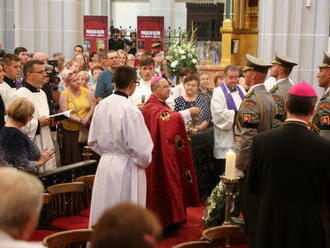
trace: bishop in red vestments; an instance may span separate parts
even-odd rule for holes
[[[186,222],[186,207],[199,204],[199,197],[197,179],[192,157],[191,147],[187,135],[185,127],[185,122],[190,120],[192,116],[198,115],[200,109],[193,107],[181,112],[172,112],[170,108],[164,101],[169,97],[170,90],[168,80],[158,77],[151,80],[151,86],[152,94],[143,109],[143,114],[154,144],[154,148],[152,154],[152,161],[150,165],[146,170],[147,180],[147,207],[156,213],[165,227],[171,224]]]

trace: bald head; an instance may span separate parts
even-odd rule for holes
[[[44,53],[40,52],[36,52],[33,56],[33,60],[39,60],[45,63],[47,62],[48,58],[48,56]]]
[[[151,83],[151,89],[152,93],[160,99],[160,100],[165,101],[169,97],[170,91],[170,85],[168,81],[165,79],[163,78],[157,82],[155,82]]]

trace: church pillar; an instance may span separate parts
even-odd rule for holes
[[[245,27],[246,6],[246,0],[240,0],[239,13],[239,29],[244,29]]]
[[[224,16],[223,27],[221,28],[222,38],[222,47],[221,66],[225,66],[232,63],[231,52],[232,39],[233,33],[233,29],[231,16],[232,8],[231,3],[232,5],[232,0],[226,0],[225,3]]]
[[[81,44],[82,40],[82,0],[73,0],[69,1],[63,0],[55,1],[33,0],[23,1],[19,0],[15,0],[15,26],[15,46],[23,46],[32,52],[42,52],[46,53],[50,56],[53,52],[63,52],[70,60],[73,47],[77,44]]]
[[[78,44],[82,45],[83,37],[83,1],[81,0],[67,1],[63,0],[62,4],[64,20],[63,25],[63,51],[66,55],[69,60],[72,57],[73,47]]]
[[[327,43],[329,35],[329,22],[330,2],[327,0],[321,0],[308,2],[299,0],[284,0],[280,2],[275,0],[260,0],[259,33],[259,43],[258,52],[259,56],[271,61],[276,50],[286,54],[296,60],[300,64],[294,68],[291,78],[296,82],[302,80],[317,84],[316,75],[318,71],[318,66],[322,59],[323,55],[323,51],[327,49]]]
[[[7,52],[13,52],[13,51],[15,47],[15,13],[14,15],[15,9],[15,2],[11,0],[3,0],[1,1],[0,2],[0,42],[3,46]]]

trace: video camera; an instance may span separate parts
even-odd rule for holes
[[[55,84],[57,88],[57,86],[60,82],[59,73],[56,69],[56,68],[58,65],[58,61],[56,60],[48,60],[47,63],[50,66],[46,66],[46,70],[47,76],[49,79],[49,83]]]

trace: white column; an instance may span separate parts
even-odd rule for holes
[[[78,44],[82,44],[83,38],[83,4],[82,0],[76,0],[66,1],[64,0],[62,8],[64,18],[63,27],[63,51],[67,57],[67,59],[71,59],[73,51],[73,47]]]
[[[5,1],[0,1],[0,44],[4,46],[5,38],[6,25],[5,18],[6,14]]]
[[[49,36],[49,49],[48,53],[50,57],[54,52],[63,52],[64,46],[64,37],[63,28],[67,19],[63,12],[63,2],[61,1],[50,1],[49,4],[49,31],[50,29]]]
[[[91,12],[92,4],[91,0],[84,0],[84,15],[91,15]]]
[[[308,7],[305,0],[261,0],[259,3],[259,29],[258,52],[259,56],[264,58],[269,61],[273,60],[274,52],[277,50],[298,61],[299,65],[295,67],[292,76],[294,82],[303,80],[317,85],[316,73],[323,56],[323,51],[327,49],[327,44],[329,36],[329,24],[330,0],[320,0],[310,1],[312,5]]]
[[[108,15],[108,0],[92,0],[91,3],[91,15]]]
[[[15,46],[25,46],[29,51],[34,52],[38,51],[47,53],[49,56],[55,52],[63,52],[70,59],[72,54],[72,50],[75,45],[83,43],[82,42],[83,29],[82,24],[83,7],[82,0],[59,0],[55,1],[51,0],[15,0]]]
[[[37,1],[31,0],[24,0],[26,1],[19,0],[15,0],[15,46],[22,46],[27,48],[30,52],[35,52],[37,48],[36,45],[36,36],[39,27],[36,24],[38,18],[37,5]]]

